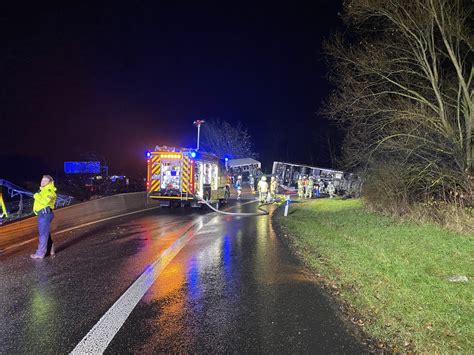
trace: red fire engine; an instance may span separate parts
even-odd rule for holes
[[[185,148],[180,148],[161,146],[157,146],[154,151],[147,153],[147,190],[149,198],[160,200],[160,205],[165,206],[200,206],[200,201],[204,200],[214,202],[226,202],[230,195],[230,180],[225,170],[223,162],[216,155]]]

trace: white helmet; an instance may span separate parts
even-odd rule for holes
[[[242,175],[241,177],[239,174],[238,179],[242,179]]]
[[[262,176],[261,180],[264,181],[266,181],[266,179],[267,181],[266,176]]]

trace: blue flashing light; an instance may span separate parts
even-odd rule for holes
[[[194,151],[193,150],[190,154],[191,158],[195,158],[196,156],[196,152]]]
[[[229,160],[229,158],[227,157],[225,157],[225,162],[228,162]]]
[[[149,158],[151,157],[151,152],[147,151],[146,153],[146,157]]]

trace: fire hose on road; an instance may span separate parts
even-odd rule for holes
[[[206,205],[212,210],[218,213],[226,215],[237,216],[260,216],[269,215],[269,212],[263,209],[262,207],[266,205],[269,205],[270,203],[261,204],[256,208],[261,212],[228,212],[222,211],[218,209],[211,205],[208,201],[201,199],[200,202],[205,204]]]

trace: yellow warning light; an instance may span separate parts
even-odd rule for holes
[[[176,154],[161,154],[161,158],[166,159],[179,159],[183,156],[179,153],[174,153]]]

